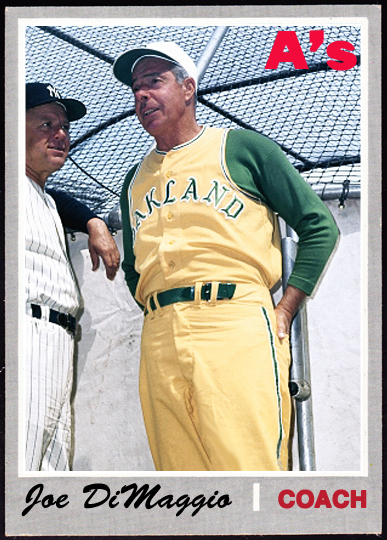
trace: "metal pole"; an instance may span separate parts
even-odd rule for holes
[[[290,339],[292,360],[289,385],[291,394],[295,401],[298,442],[299,462],[301,471],[316,471],[315,462],[314,435],[311,391],[310,378],[310,369],[307,322],[306,307],[302,306],[297,313],[292,323]],[[282,241],[283,273],[283,291],[285,291],[287,286],[288,280],[293,268],[297,253],[297,234],[288,226],[286,226],[286,236]]]
[[[311,183],[311,187],[321,200],[339,200],[342,194],[343,190],[343,185],[338,183],[336,184],[328,184],[322,185],[321,183],[316,185]],[[360,199],[361,193],[361,185],[349,185],[348,188],[348,192],[345,199]]]
[[[208,66],[220,44],[220,43],[227,32],[229,28],[228,26],[217,26],[212,35],[200,57],[197,63],[198,81],[202,78]]]

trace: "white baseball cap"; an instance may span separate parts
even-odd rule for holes
[[[154,57],[168,60],[181,66],[188,74],[188,76],[193,78],[197,88],[197,70],[196,65],[183,49],[173,42],[151,42],[143,47],[135,48],[128,51],[120,55],[115,61],[113,65],[113,73],[118,80],[129,86],[132,86],[132,73],[134,68],[138,61],[145,57]]]

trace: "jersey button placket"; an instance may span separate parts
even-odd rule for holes
[[[165,194],[165,198],[166,204],[164,208],[165,211],[164,216],[164,237],[163,241],[164,245],[164,256],[168,271],[172,273],[176,272],[180,261],[177,250],[177,241],[175,228],[176,226],[176,218],[178,222],[178,207],[174,206],[178,203],[178,196],[175,191],[174,172],[167,166],[163,176],[166,187],[169,181],[173,181],[170,188]]]
[[[170,229],[175,216],[173,210],[168,210],[165,215],[165,231],[166,235],[165,240],[168,252],[168,247],[172,247],[175,243],[175,239],[171,238],[169,235]],[[176,266],[176,262],[172,259],[168,260],[167,258],[167,265],[170,270],[173,270]],[[166,180],[172,178],[172,171],[166,171],[165,176]],[[166,257],[171,254],[166,253]]]

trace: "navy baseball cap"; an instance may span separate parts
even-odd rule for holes
[[[48,83],[43,83],[36,82],[32,83],[26,83],[26,110],[41,105],[53,102],[57,102],[63,105],[67,113],[69,122],[78,120],[86,114],[87,110],[84,104],[78,100],[62,98],[60,92],[52,85]]]

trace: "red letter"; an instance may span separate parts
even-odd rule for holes
[[[304,489],[298,492],[296,499],[298,506],[305,509],[310,508],[313,504],[314,500],[314,496],[312,492],[309,490]],[[305,504],[302,500],[303,495],[307,495],[308,496],[308,500]]]
[[[339,70],[347,70],[352,68],[357,64],[357,59],[355,55],[347,51],[352,51],[356,48],[352,44],[346,41],[336,41],[327,46],[327,53],[329,57],[334,59],[338,61],[327,61],[327,63],[332,69]],[[348,50],[343,50],[341,50],[345,48]]]
[[[324,30],[311,30],[309,33],[311,45],[310,50],[312,52],[316,52],[317,50],[323,42],[324,40]]]
[[[266,65],[264,69],[277,69],[279,62],[292,62],[295,69],[308,69],[308,66],[304,56],[295,31],[279,31],[274,43]],[[289,48],[287,52],[284,51],[285,47]]]
[[[366,508],[366,490],[361,490],[361,495],[359,496],[356,495],[356,490],[351,490],[351,508],[356,508],[356,504],[358,500],[359,501],[361,502],[361,508]]]
[[[321,508],[319,507],[323,505],[326,506],[328,508],[332,508],[332,505],[329,499],[329,497],[326,491],[327,490],[320,490],[318,497],[315,504],[314,508]]]
[[[347,491],[343,490],[338,490],[334,492],[332,497],[333,505],[337,508],[345,508],[348,506],[349,502],[348,500],[341,503],[339,501],[339,496],[342,495],[345,497],[349,497],[349,495]]]
[[[284,499],[285,495],[289,495],[290,497],[294,497],[294,492],[290,490],[282,490],[279,494],[278,499],[279,505],[283,508],[290,508],[294,506],[294,501],[290,501],[287,503],[285,503]]]

